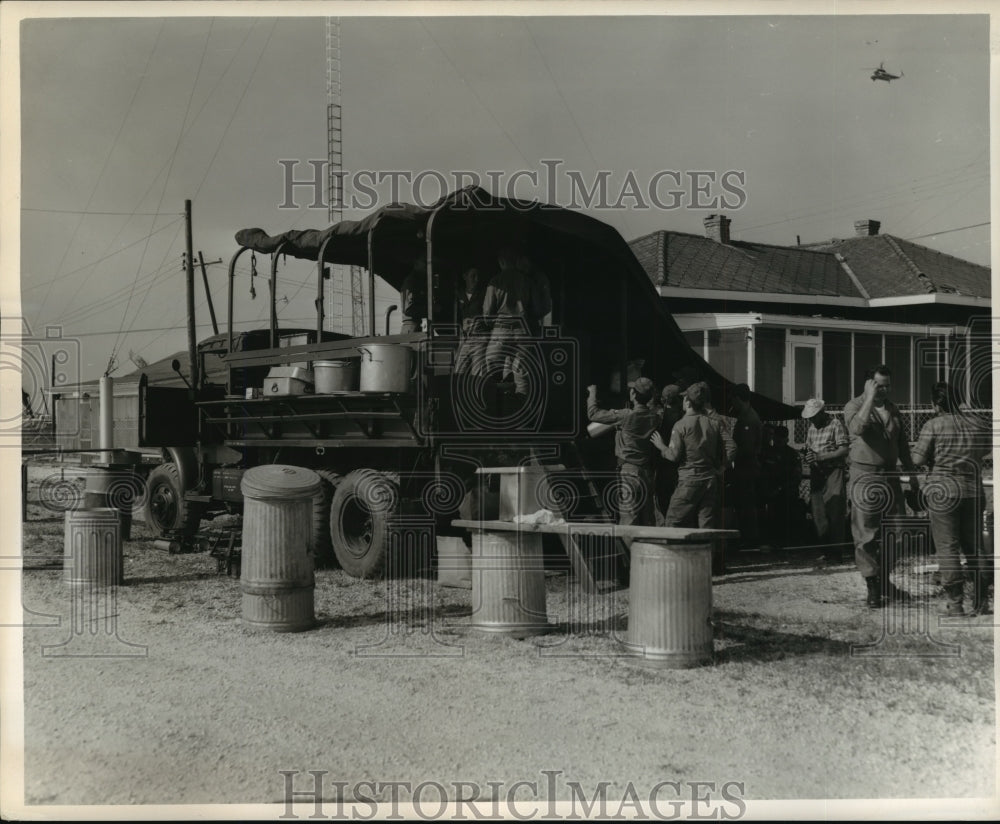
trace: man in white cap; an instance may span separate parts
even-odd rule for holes
[[[820,544],[825,548],[824,557],[828,563],[839,563],[843,561],[846,515],[845,468],[850,442],[846,428],[842,422],[828,413],[822,399],[814,398],[807,401],[801,415],[809,424],[806,436],[805,462],[810,468],[810,492],[812,517]]]

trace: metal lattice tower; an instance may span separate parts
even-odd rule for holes
[[[330,17],[326,21],[327,78],[328,218],[331,225],[343,220],[343,132],[342,128],[340,18]],[[350,333],[354,335],[363,334],[365,320],[362,272],[361,267],[336,265],[332,269],[331,286],[333,309],[331,313],[331,322],[342,330],[350,326]]]

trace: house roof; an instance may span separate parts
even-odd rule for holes
[[[909,296],[939,293],[988,298],[990,294],[990,269],[890,235],[859,236],[823,244],[787,247],[738,241],[725,244],[704,236],[661,230],[630,241],[630,247],[656,286],[701,290],[856,298],[860,299]]]
[[[989,298],[991,290],[991,274],[990,269],[891,235],[858,236],[811,247],[817,250],[839,253],[865,287],[872,298],[931,293],[940,293]]]

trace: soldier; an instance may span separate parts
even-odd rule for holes
[[[651,441],[663,457],[677,465],[678,482],[665,516],[666,526],[680,526],[696,515],[699,528],[719,528],[721,520],[720,493],[720,480],[725,464],[736,455],[736,445],[726,431],[717,421],[706,414],[706,406],[709,396],[709,388],[705,382],[697,382],[684,392],[683,403],[684,415],[673,427],[669,444],[665,443],[657,431],[652,436]]]
[[[462,338],[459,347],[455,367],[455,373],[479,376],[484,370],[488,331],[482,314],[485,296],[486,285],[478,268],[470,267],[462,275],[465,287],[458,295],[458,307]]]
[[[939,382],[932,388],[932,401],[937,414],[923,426],[912,454],[914,464],[931,467],[926,493],[931,529],[940,566],[941,579],[947,600],[939,612],[946,616],[967,615],[963,605],[965,577],[961,566],[960,553],[965,555],[970,570],[975,570],[976,580],[971,615],[988,612],[988,590],[992,580],[992,559],[985,556],[981,548],[984,498],[981,474],[982,461],[991,449],[988,425],[959,411],[958,401],[948,383]]]
[[[914,469],[900,411],[888,398],[891,391],[891,370],[884,364],[868,370],[863,394],[848,401],[844,409],[844,419],[850,438],[848,491],[851,501],[851,522],[857,567],[866,584],[868,608],[880,608],[886,600],[907,601],[909,596],[888,580],[894,561],[881,545],[880,536],[883,518],[887,515],[903,514],[904,501],[896,468],[901,463],[904,470],[913,473]],[[910,483],[915,490],[919,488],[915,475],[911,474]]]
[[[485,354],[485,366],[487,373],[499,381],[505,380],[509,375],[513,378],[515,393],[523,397],[527,396],[528,384],[520,359],[528,331],[529,314],[531,303],[531,290],[527,275],[516,267],[517,255],[513,249],[505,246],[498,254],[499,272],[493,277],[485,291],[483,313],[492,324],[490,337]]]
[[[656,468],[656,494],[657,524],[662,526],[665,521],[665,515],[678,481],[677,467],[675,463],[661,457]],[[661,421],[658,431],[664,443],[669,443],[674,425],[684,414],[681,391],[677,384],[668,384],[661,392]]]
[[[630,409],[602,410],[597,404],[597,385],[588,386],[588,418],[593,422],[616,425],[617,429],[615,450],[622,484],[630,488],[624,493],[619,515],[619,523],[623,525],[655,526],[655,513],[653,501],[654,485],[654,461],[656,453],[650,441],[650,435],[655,432],[660,423],[660,416],[648,407],[655,389],[650,378],[640,377],[630,385],[630,401],[632,405]]]

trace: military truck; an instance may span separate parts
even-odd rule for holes
[[[472,186],[449,194],[431,207],[392,204],[359,221],[344,221],[323,230],[297,230],[272,235],[256,227],[236,232],[237,249],[229,264],[227,330],[198,348],[184,385],[166,385],[143,376],[138,383],[137,445],[160,452],[161,460],[147,475],[146,521],[168,534],[193,533],[207,512],[241,509],[240,477],[248,468],[272,462],[312,468],[323,478],[323,491],[313,507],[316,557],[340,564],[351,576],[368,577],[383,574],[389,555],[389,515],[433,520],[440,534],[464,507],[474,517],[485,510],[478,468],[522,465],[559,466],[564,475],[551,504],[576,519],[605,520],[614,516],[601,484],[615,476],[610,441],[588,439],[584,387],[596,383],[606,404],[627,405],[627,383],[637,364],[659,386],[673,381],[678,369],[696,370],[712,387],[717,407],[723,410],[732,386],[692,350],[626,242],[614,228],[586,214],[546,204],[505,199]],[[486,332],[464,332],[459,304],[463,273],[475,266],[489,279],[502,249],[515,249],[548,284],[552,311],[504,355],[517,361],[528,388],[517,396],[493,376],[457,368],[463,346],[488,346],[490,317],[482,318]],[[368,300],[367,335],[335,335],[325,330],[324,277],[331,264],[364,267],[371,299],[377,275],[397,290],[418,271],[426,307],[419,330],[394,335],[376,327],[374,300]],[[308,333],[280,330],[274,301],[279,292],[279,261],[288,256],[316,263],[316,327]],[[246,254],[270,254],[270,324],[252,334],[234,332],[233,299],[238,260]],[[758,395],[753,402],[764,418],[786,419],[796,410]],[[334,372],[333,389],[317,377]]]

